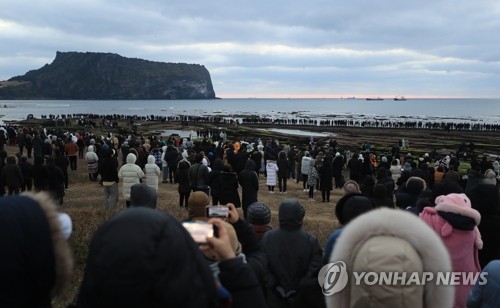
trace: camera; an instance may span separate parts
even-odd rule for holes
[[[217,205],[213,206],[207,206],[206,209],[206,217],[213,218],[228,218],[229,216],[229,209],[227,206],[223,205]]]
[[[183,222],[182,224],[190,234],[195,242],[200,244],[207,243],[207,238],[212,237],[218,237],[218,230],[216,225],[204,222]]]

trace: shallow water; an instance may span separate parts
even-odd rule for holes
[[[107,115],[111,114],[149,116],[171,116],[182,115],[235,117],[260,116],[274,119],[299,118],[330,119],[401,120],[459,122],[500,124],[500,99],[409,99],[405,101],[395,101],[387,99],[383,101],[367,101],[363,99],[227,99],[205,100],[0,100],[0,117],[4,120],[24,120],[29,113],[38,118],[44,115],[99,114]]]
[[[301,136],[316,137],[332,137],[336,136],[336,134],[325,132],[318,132],[302,130],[286,129],[272,128],[268,128],[270,129],[257,129],[257,130],[274,132],[289,135]]]

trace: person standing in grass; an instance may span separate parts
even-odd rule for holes
[[[316,237],[302,229],[305,212],[304,208],[297,200],[288,199],[282,201],[279,207],[279,228],[267,231],[261,241],[263,250],[268,262],[268,271],[264,279],[267,292],[268,307],[325,307],[318,282],[318,273],[322,265],[322,249]]]
[[[118,178],[123,180],[123,185],[122,190],[123,196],[126,202],[126,206],[130,208],[130,192],[131,186],[135,184],[140,183],[142,178],[144,178],[144,173],[140,167],[136,163],[137,158],[135,154],[129,153],[126,158],[127,163],[120,168],[118,172]]]
[[[240,185],[242,189],[242,206],[245,218],[246,216],[248,207],[253,203],[257,202],[259,186],[259,179],[257,174],[255,171],[255,164],[253,160],[250,159],[246,161],[245,168],[238,176],[238,180]]]
[[[116,157],[114,157],[114,149],[108,148],[100,165],[99,166],[99,172],[101,176],[104,194],[104,205],[105,209],[114,209],[118,201],[118,184],[119,180],[118,173],[118,161]]]
[[[178,185],[179,201],[179,206],[182,207],[188,208],[188,200],[191,192],[191,188],[189,178],[189,174],[190,162],[185,160],[180,161],[176,170],[175,177],[175,181]]]
[[[274,194],[274,189],[276,185],[276,180],[279,169],[274,156],[270,156],[266,164],[266,172],[267,176],[266,181],[266,185],[268,186],[268,190],[270,194]]]
[[[76,171],[77,169],[77,154],[78,156],[79,148],[75,141],[74,143],[71,137],[68,137],[65,144],[64,145],[64,151],[69,161],[69,163],[71,170]]]
[[[92,182],[97,180],[98,168],[98,161],[99,159],[97,154],[96,154],[94,145],[88,145],[88,150],[85,156],[86,162],[87,160],[87,165],[89,178]]]
[[[146,179],[146,184],[150,187],[154,189],[156,191],[158,191],[158,187],[159,177],[161,172],[160,169],[156,163],[156,158],[152,155],[148,155],[147,162],[145,166],[144,171]]]
[[[307,177],[307,184],[309,188],[308,194],[309,198],[309,201],[314,201],[314,191],[316,187],[319,178],[318,175],[318,171],[316,167],[316,160],[312,159],[309,162],[309,167]]]
[[[163,146],[162,149],[161,158],[162,176],[162,183],[168,183],[168,177],[169,171],[168,164],[165,158],[165,157],[167,150],[168,147],[167,146]]]
[[[304,192],[308,191],[308,175],[309,171],[310,163],[312,159],[310,156],[310,155],[309,151],[305,151],[301,161],[301,175],[303,183],[303,186]]]
[[[332,183],[333,175],[333,168],[332,159],[328,154],[318,170],[319,177],[320,181],[320,187],[322,198],[322,202],[330,202],[330,195],[333,188],[333,181]]]
[[[278,175],[278,184],[280,193],[282,194],[287,192],[287,181],[290,174],[290,172],[291,168],[290,163],[287,157],[287,153],[285,151],[281,151],[279,154],[279,158],[277,162],[278,168],[279,168]]]

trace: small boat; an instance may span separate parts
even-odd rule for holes
[[[399,97],[395,97],[394,100],[395,101],[406,101],[407,99],[403,96]]]
[[[384,99],[382,98],[379,97],[375,98],[366,98],[367,101],[381,101]]]

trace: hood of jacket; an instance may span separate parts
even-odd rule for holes
[[[364,272],[367,268],[371,272],[384,272],[388,273],[393,272],[418,273],[421,277],[423,270],[423,263],[417,251],[409,242],[404,239],[388,235],[377,235],[364,242],[359,249],[358,255],[354,258],[352,266],[353,271],[358,272]],[[403,287],[399,285],[368,285],[361,280],[361,284],[352,289],[351,307],[427,307],[423,304],[424,300],[424,286],[416,284]]]
[[[423,286],[423,291],[418,287],[411,291],[407,292],[407,286],[395,286],[384,289],[377,285],[371,286],[360,286],[354,285],[353,271],[363,265],[362,272],[386,270],[400,272],[399,268],[428,272],[450,272],[452,268],[449,253],[437,234],[415,215],[404,211],[394,209],[380,208],[368,212],[351,221],[347,226],[343,228],[342,235],[338,238],[329,261],[332,262],[343,261],[350,276],[346,287],[339,292],[325,298],[328,307],[352,307],[357,305],[361,307],[388,307],[398,299],[406,304],[396,304],[391,306],[415,307],[423,301],[423,307],[452,307],[454,300],[454,287],[438,284],[436,275]],[[371,305],[367,305],[362,297],[374,300]],[[413,293],[418,291],[421,296],[415,298]],[[369,249],[370,253],[366,253]]]
[[[153,155],[148,155],[147,162],[149,164],[155,164],[156,159],[155,158]]]
[[[335,209],[335,213],[338,220],[341,225],[345,225],[360,215],[373,209],[374,207],[373,202],[365,195],[361,193],[350,193],[343,196],[337,203]]]
[[[286,230],[288,231],[297,230],[301,229],[304,216],[305,216],[305,211],[301,204],[295,199],[287,199],[282,201],[279,207],[279,225],[280,229]]]
[[[87,149],[88,152],[94,152],[95,150],[93,145],[89,145]]]
[[[143,207],[135,207],[123,211],[104,223],[96,232],[91,242],[85,271],[78,299],[77,307],[211,307],[215,298],[215,284],[212,273],[207,262],[185,228],[173,216]]]
[[[129,153],[126,158],[126,162],[129,164],[135,164],[137,158],[135,154],[131,153]]]
[[[245,170],[252,171],[254,171],[256,166],[255,167],[255,162],[253,160],[249,159],[248,159],[245,164]]]
[[[141,207],[141,206],[150,208],[155,209],[157,202],[157,195],[156,190],[146,184],[142,183],[138,183],[131,186],[130,195],[130,205],[134,207]]]
[[[484,183],[480,183],[472,187],[470,190],[466,191],[466,196],[470,199],[472,208],[478,210],[481,216],[485,216],[485,217],[497,215],[500,213],[500,195],[496,186]]]
[[[414,195],[418,195],[426,188],[426,184],[424,180],[422,178],[413,176],[407,180],[406,185],[406,191],[410,194]]]
[[[386,178],[388,178],[388,172],[386,168],[382,167],[381,167],[377,169],[376,173],[376,177],[378,180]]]
[[[216,158],[213,162],[211,166],[212,167],[212,171],[222,172],[222,171],[224,167],[224,161],[219,158]]]
[[[4,236],[0,236],[0,246],[2,250],[0,269],[2,275],[0,283],[0,306],[13,307],[50,307],[51,297],[58,294],[70,283],[73,261],[70,250],[61,230],[61,224],[54,202],[46,195],[42,193],[31,196],[25,196],[5,197],[0,199],[0,231]]]

